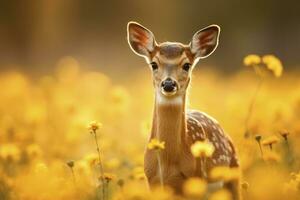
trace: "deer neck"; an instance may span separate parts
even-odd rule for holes
[[[156,138],[160,140],[165,142],[165,148],[162,152],[162,156],[166,159],[171,161],[179,156],[185,146],[184,147],[185,142],[186,126],[186,112],[185,103],[186,95],[174,97],[175,98],[169,98],[164,96],[160,93],[156,93],[155,98],[155,104],[153,122],[151,138]]]

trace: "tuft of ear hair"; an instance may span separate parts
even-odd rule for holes
[[[150,57],[151,51],[152,53],[157,45],[153,33],[149,30],[143,26],[136,22],[129,22],[127,26],[127,36],[128,42],[133,52],[134,52],[138,55],[143,57],[148,58]]]
[[[218,25],[211,25],[198,31],[194,34],[191,42],[190,45],[191,52],[194,54],[196,59],[202,59],[207,57],[213,53],[217,47],[219,42],[220,28]]]

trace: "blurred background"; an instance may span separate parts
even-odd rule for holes
[[[95,120],[104,125],[98,131],[98,141],[100,146],[104,172],[110,174],[111,180],[107,188],[109,200],[123,199],[128,200],[137,199],[150,200],[175,199],[171,194],[149,193],[143,170],[144,152],[151,128],[154,94],[149,71],[144,60],[131,51],[126,40],[126,26],[129,21],[134,20],[149,28],[155,34],[157,42],[172,41],[188,43],[195,32],[211,24],[219,24],[222,28],[220,44],[216,52],[197,67],[193,74],[192,86],[189,90],[188,107],[201,110],[216,118],[234,140],[241,163],[244,200],[299,200],[300,192],[300,70],[299,54],[300,50],[300,3],[292,0],[223,0],[216,1],[188,0],[154,0],[150,1],[132,0],[87,1],[81,0],[1,0],[0,6],[0,200],[99,200],[102,176],[99,170],[100,165],[93,136],[86,126]],[[226,180],[229,173],[224,172]]]
[[[158,42],[169,41],[189,42],[193,34],[198,30],[213,23],[220,25],[222,29],[220,46],[213,56],[201,62],[211,67],[218,66],[217,68],[225,72],[232,72],[240,68],[244,56],[251,53],[264,54],[274,54],[280,57],[286,69],[295,69],[299,60],[300,42],[300,3],[294,0],[279,1],[269,0],[245,0],[215,1],[191,0],[187,1],[175,0],[154,0],[148,1],[132,0],[128,1],[116,0],[105,1],[93,0],[86,1],[80,0],[29,0],[23,1],[12,0],[0,2],[0,62],[1,70],[8,69],[16,69],[35,74],[44,74],[52,71],[53,66],[62,56],[72,56],[79,60],[84,67],[102,71],[111,76],[120,77],[125,71],[134,70],[145,65],[142,59],[137,58],[130,50],[126,41],[126,23],[131,20],[139,22],[150,29],[155,35]]]

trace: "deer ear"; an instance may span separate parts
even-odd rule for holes
[[[137,55],[149,58],[152,51],[153,52],[154,51],[156,44],[154,36],[152,32],[146,28],[139,24],[135,22],[129,22],[127,26],[127,36],[128,42],[131,48]]]
[[[212,54],[214,52],[218,45],[219,36],[220,32],[220,27],[217,25],[211,25],[207,27],[203,29],[202,29],[195,33],[190,44],[191,51],[195,56],[197,58],[205,58]]]

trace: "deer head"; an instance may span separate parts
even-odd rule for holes
[[[200,30],[193,35],[191,42],[187,45],[175,42],[169,42],[157,43],[153,34],[150,30],[135,22],[129,22],[127,27],[128,37],[128,42],[133,52],[140,56],[144,57],[152,70],[153,76],[153,83],[157,94],[164,98],[170,99],[175,97],[184,95],[189,84],[193,68],[199,60],[207,57],[212,54],[218,45],[219,34],[220,32],[220,27],[216,25],[212,25]]]

